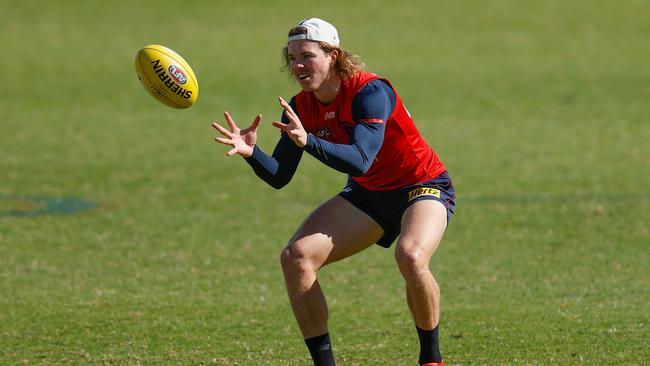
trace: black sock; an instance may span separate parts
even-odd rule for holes
[[[438,333],[438,325],[432,330],[423,330],[416,326],[419,338],[420,344],[420,350],[419,363],[423,364],[435,362],[442,362],[442,357],[439,350]]]
[[[326,334],[305,339],[305,342],[308,348],[314,363],[314,366],[335,366],[335,364],[329,333],[324,333]]]

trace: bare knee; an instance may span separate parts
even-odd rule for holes
[[[430,273],[429,268],[429,260],[430,258],[426,251],[417,245],[413,245],[412,243],[400,242],[395,251],[395,258],[398,266],[403,276],[406,278],[418,277],[423,273]]]
[[[309,271],[313,271],[313,259],[305,249],[305,246],[300,242],[291,242],[281,251],[280,260],[283,271],[286,274],[294,274],[303,273]]]

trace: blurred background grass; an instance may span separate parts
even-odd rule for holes
[[[316,15],[337,24],[344,47],[362,56],[369,69],[393,81],[420,129],[450,169],[459,197],[457,214],[431,266],[443,290],[442,349],[450,365],[648,363],[648,236],[650,73],[646,63],[649,58],[650,10],[646,1],[495,1],[442,2],[338,1],[304,4],[289,1],[175,2],[20,1],[3,3],[0,32],[4,37],[0,99],[0,211],[31,210],[34,203],[23,197],[76,197],[99,206],[77,215],[0,216],[0,364],[258,364],[279,365],[308,364],[308,357],[286,300],[277,257],[280,249],[307,213],[342,187],[346,178],[305,156],[293,183],[277,192],[258,180],[239,158],[224,159],[225,148],[214,143],[210,124],[227,109],[243,126],[263,112],[259,145],[270,153],[279,134],[269,123],[280,116],[276,96],[293,96],[297,87],[279,70],[286,31],[300,19]],[[331,308],[331,328],[340,365],[411,365],[417,360],[417,342],[403,297],[402,281],[389,251],[375,248],[323,270],[321,277]],[[136,50],[149,43],[165,44],[185,57],[196,71],[201,89],[198,103],[188,110],[176,111],[156,102],[140,86],[132,66]]]

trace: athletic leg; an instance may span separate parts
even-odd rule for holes
[[[372,245],[383,235],[383,230],[373,219],[340,196],[335,196],[320,206],[304,221],[281,254],[281,262],[289,297],[294,314],[304,338],[308,340],[328,333],[327,323],[328,315],[327,304],[323,293],[316,276],[319,269],[325,265],[345,258],[358,252]]]
[[[405,212],[402,218],[401,234],[396,247],[395,256],[400,270],[405,280],[407,301],[416,325],[420,331],[421,349],[421,363],[430,362],[440,362],[437,340],[437,326],[439,321],[440,295],[439,287],[429,268],[429,261],[438,246],[446,228],[447,220],[447,212],[443,204],[434,200],[424,200],[413,203]],[[423,343],[423,336],[426,340],[430,338],[435,333],[434,345]],[[437,358],[434,360],[422,360],[426,358]]]

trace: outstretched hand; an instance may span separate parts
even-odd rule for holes
[[[262,114],[256,116],[250,127],[242,130],[236,124],[228,112],[224,112],[224,116],[230,128],[230,131],[215,122],[212,123],[213,128],[220,132],[224,137],[217,137],[214,139],[220,143],[233,147],[226,154],[230,156],[238,154],[245,158],[249,157],[253,154],[253,150],[256,143],[256,131],[262,119]]]
[[[308,135],[301,122],[299,118],[288,103],[284,99],[280,97],[279,100],[280,104],[285,110],[284,114],[286,115],[289,122],[290,123],[286,124],[277,121],[273,122],[273,125],[278,128],[285,132],[288,136],[298,147],[303,148],[307,143],[307,139]]]

